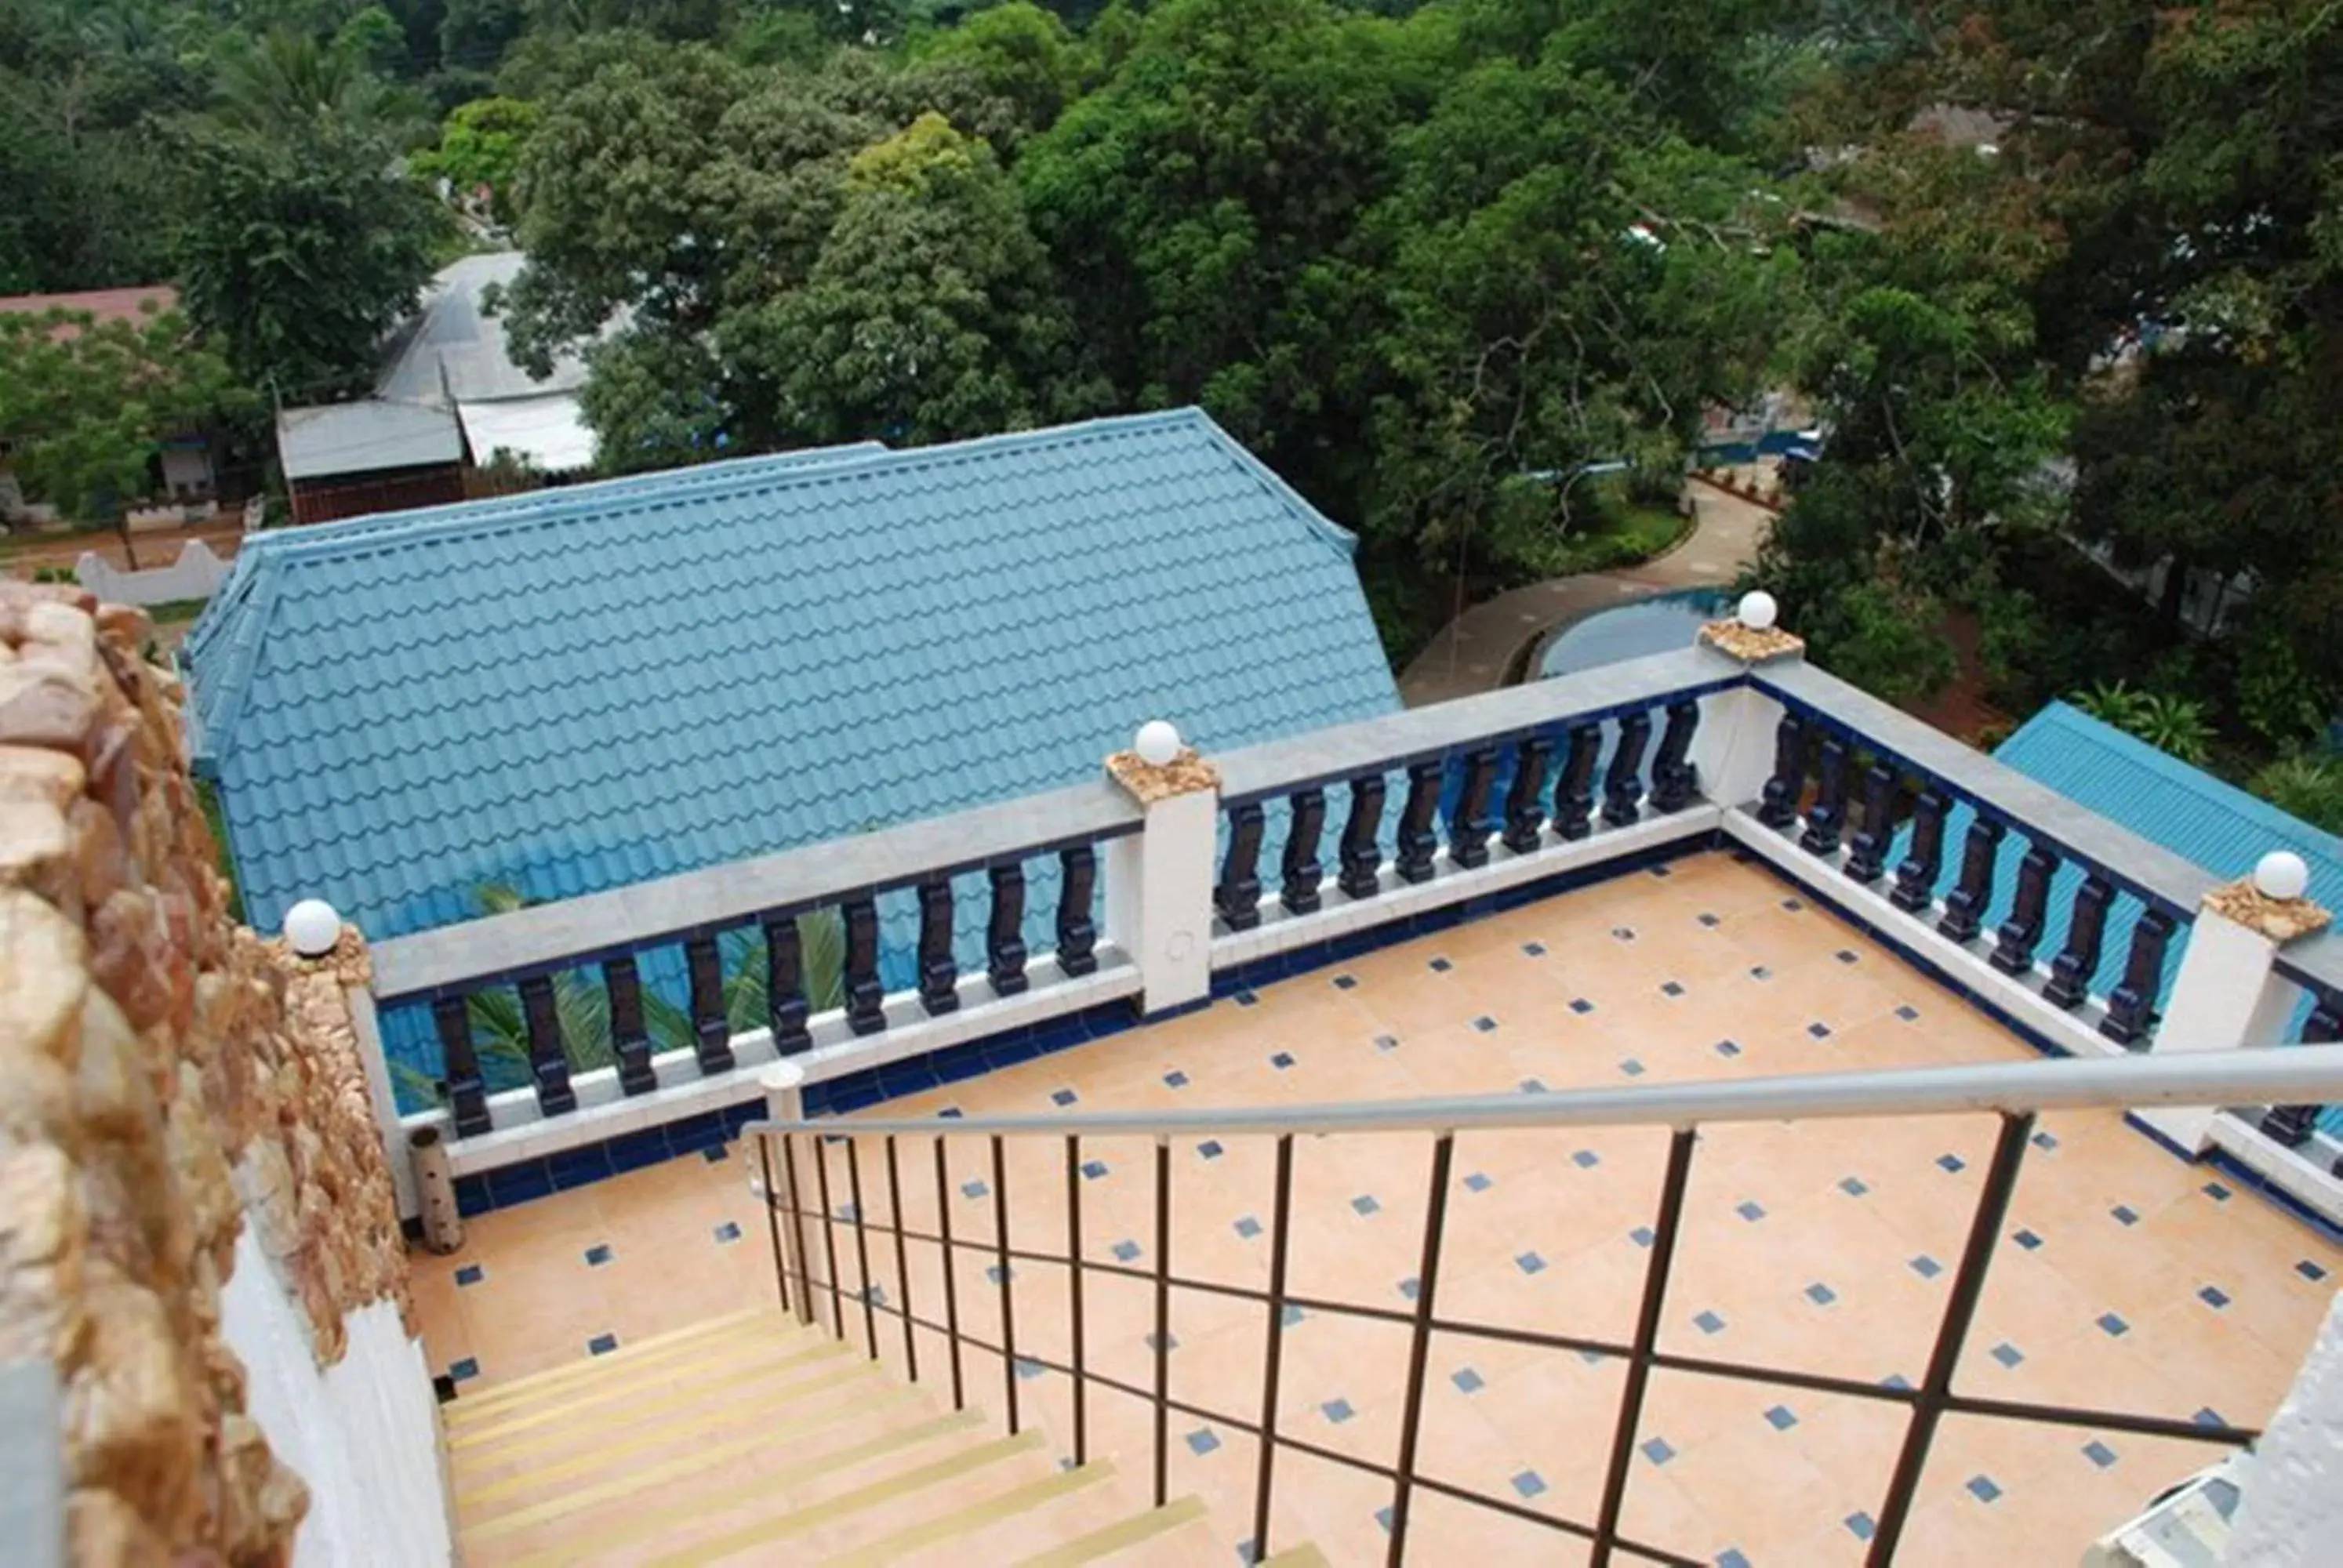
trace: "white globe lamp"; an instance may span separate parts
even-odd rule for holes
[[[341,933],[341,919],[334,908],[323,900],[308,899],[298,901],[287,911],[283,925],[284,937],[296,953],[307,958],[317,958],[334,950]]]
[[[2289,851],[2278,850],[2264,855],[2258,863],[2253,873],[2253,885],[2263,896],[2278,900],[2292,900],[2303,897],[2308,889],[2308,869],[2302,858]]]
[[[1159,768],[1170,765],[1177,759],[1182,749],[1182,740],[1177,729],[1169,721],[1155,719],[1142,724],[1136,733],[1133,749],[1141,759],[1151,766]]]
[[[1778,605],[1773,595],[1757,589],[1743,596],[1737,606],[1736,618],[1742,626],[1751,630],[1763,631],[1775,628],[1778,616]]]

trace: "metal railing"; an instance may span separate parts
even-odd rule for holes
[[[964,1352],[1001,1356],[1005,1421],[1012,1433],[1021,1428],[1020,1363],[1071,1379],[1074,1462],[1090,1459],[1089,1401],[1094,1390],[1134,1397],[1149,1406],[1154,1503],[1169,1501],[1168,1415],[1178,1411],[1257,1440],[1252,1523],[1254,1561],[1268,1557],[1280,1454],[1303,1454],[1374,1475],[1391,1484],[1388,1563],[1405,1560],[1411,1499],[1423,1492],[1477,1505],[1587,1542],[1596,1565],[1620,1555],[1676,1565],[1698,1561],[1621,1529],[1645,1393],[1654,1371],[1760,1382],[1904,1407],[1908,1420],[1867,1552],[1871,1564],[1895,1560],[1939,1422],[1948,1414],[2029,1422],[2237,1445],[2258,1433],[2223,1422],[1964,1394],[1953,1385],[2038,1113],[2048,1110],[2314,1101],[2343,1097],[2343,1045],[2307,1045],[2284,1049],[2146,1058],[2056,1060],[1570,1091],[1537,1096],[1077,1116],[759,1121],[743,1131],[756,1140],[778,1290],[784,1308],[812,1323],[826,1295],[830,1331],[847,1340],[850,1302],[871,1359],[881,1357],[880,1317],[900,1319],[909,1374],[920,1377],[915,1330],[943,1336],[955,1409],[967,1403]],[[1998,1115],[1998,1132],[1922,1379],[1885,1382],[1662,1350],[1659,1336],[1702,1128],[1735,1122],[1980,1112]],[[1441,1297],[1443,1233],[1457,1138],[1479,1131],[1592,1127],[1662,1127],[1670,1132],[1632,1336],[1624,1341],[1487,1321]],[[1567,1518],[1441,1478],[1421,1443],[1429,1344],[1435,1332],[1624,1361],[1625,1376],[1594,1516]],[[1289,1289],[1296,1136],[1332,1133],[1430,1133],[1433,1141],[1415,1297],[1407,1311],[1300,1294]],[[1312,1442],[1278,1427],[1282,1341],[1292,1309],[1402,1325],[1410,1334],[1402,1422],[1390,1462]],[[1173,1271],[1172,1138],[1272,1139],[1275,1154],[1266,1290]],[[1254,1418],[1172,1397],[1171,1298],[1175,1290],[1242,1300],[1262,1308],[1262,1394]],[[1081,1209],[1084,1141],[1121,1137],[1154,1140],[1152,1267],[1085,1257]],[[1121,1277],[1152,1290],[1152,1376],[1145,1384],[1091,1367],[1086,1354],[1084,1302],[1092,1275]],[[1047,1140],[1061,1145],[1066,1185],[1064,1248],[1011,1241],[1010,1141]],[[1066,1269],[1071,1354],[1062,1363],[1019,1348],[1011,1269],[1021,1261]],[[970,1140],[987,1148],[994,1233],[988,1239],[952,1235],[947,1145]],[[990,1255],[1001,1334],[989,1342],[964,1328],[953,1262],[964,1252]],[[905,1213],[900,1142],[931,1141],[939,1213],[935,1231],[914,1230]],[[911,1245],[934,1248],[942,1264],[942,1318],[923,1314],[912,1296]],[[890,1201],[888,1223],[874,1222],[864,1204],[863,1145],[879,1144]],[[873,1234],[892,1241],[893,1299],[870,1271]],[[842,1150],[849,1199],[843,1212],[832,1201],[833,1150]],[[850,1291],[839,1267],[841,1228],[853,1246],[859,1285]],[[818,1268],[808,1247],[815,1230],[825,1258]]]

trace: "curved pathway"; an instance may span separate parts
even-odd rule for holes
[[[1774,516],[1768,509],[1696,480],[1686,481],[1696,514],[1694,529],[1675,548],[1640,566],[1548,579],[1504,593],[1470,608],[1441,630],[1399,678],[1403,704],[1417,707],[1496,689],[1517,653],[1550,630],[1604,608],[1672,591],[1731,584],[1753,558]]]

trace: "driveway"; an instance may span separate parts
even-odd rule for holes
[[[1443,629],[1401,676],[1398,686],[1406,707],[1420,707],[1498,688],[1517,654],[1548,631],[1614,606],[1682,589],[1730,585],[1751,561],[1773,520],[1770,510],[1697,480],[1686,481],[1695,511],[1694,529],[1674,549],[1634,568],[1553,578],[1509,591],[1470,608]]]

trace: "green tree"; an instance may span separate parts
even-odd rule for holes
[[[418,186],[397,172],[381,141],[325,119],[275,137],[233,130],[199,132],[185,150],[195,207],[176,239],[177,266],[188,311],[248,386],[276,386],[287,401],[318,401],[370,381],[383,336],[415,303],[430,270],[446,215]]]
[[[55,504],[65,516],[91,523],[122,523],[126,508],[148,494],[164,440],[248,415],[253,400],[236,382],[221,357],[195,339],[186,319],[175,311],[152,312],[138,321],[99,321],[88,312],[0,315],[0,429],[9,432],[14,472],[30,499]]]
[[[526,101],[490,96],[461,105],[448,115],[442,126],[437,146],[409,160],[413,172],[427,179],[446,179],[457,192],[468,194],[485,187],[490,194],[492,209],[499,221],[509,224],[516,216],[515,188],[522,155],[542,116],[537,106]]]

